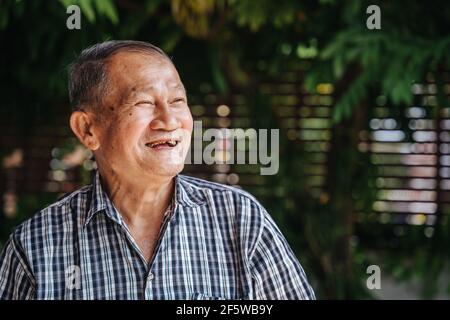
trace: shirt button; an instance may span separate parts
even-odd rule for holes
[[[149,273],[148,278],[147,277],[148,281],[152,281],[154,278],[154,274],[153,273]]]

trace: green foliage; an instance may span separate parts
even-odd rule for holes
[[[72,5],[78,5],[90,23],[94,23],[96,20],[96,11],[99,16],[103,16],[109,19],[113,24],[117,24],[119,21],[117,10],[112,0],[104,0],[100,1],[92,0],[59,0],[66,8]]]
[[[314,72],[321,72],[326,64],[333,76],[327,80],[335,83],[344,80],[344,72],[351,65],[360,67],[360,73],[350,84],[335,106],[334,118],[337,123],[344,118],[350,117],[352,111],[367,94],[370,88],[380,88],[380,93],[386,96],[396,105],[406,104],[411,106],[413,97],[411,90],[411,85],[424,79],[427,71],[435,71],[437,65],[448,60],[450,49],[450,36],[446,36],[440,39],[428,40],[417,38],[410,39],[401,38],[385,33],[368,33],[367,30],[351,29],[340,32],[323,50],[320,55],[321,66],[319,70],[311,72],[307,83],[311,89],[318,83],[314,78]]]
[[[368,93],[370,88],[376,88],[396,105],[411,105],[413,97],[410,86],[415,82],[423,81],[427,72],[436,72],[439,66],[443,70],[450,68],[450,36],[445,33],[447,18],[432,15],[437,10],[431,12],[425,11],[422,15],[423,30],[413,30],[416,25],[416,21],[408,20],[408,15],[402,19],[394,12],[401,12],[404,8],[396,4],[385,5],[381,2],[382,12],[382,29],[373,31],[366,29],[365,23],[358,19],[366,6],[364,1],[349,1],[343,11],[347,14],[343,15],[346,26],[334,33],[333,37],[323,46],[316,65],[307,76],[306,82],[310,89],[316,86],[319,77],[322,82],[325,78],[318,76],[326,69],[327,81],[334,83],[347,82],[347,88],[335,105],[334,120],[338,122],[345,118],[351,117],[352,111]],[[421,6],[413,1],[407,7],[413,11],[419,10]],[[356,73],[358,74],[349,80],[349,74],[344,71]],[[442,5],[442,11],[448,13],[448,6]],[[427,34],[428,29],[434,30],[432,34]],[[443,91],[442,87],[437,89]]]
[[[268,24],[278,28],[286,27],[292,24],[297,17],[297,14],[301,4],[295,1],[285,0],[275,2],[268,0],[255,1],[249,0],[230,0],[229,4],[232,9],[232,13],[234,14],[234,18],[239,26],[247,27],[252,31],[257,31],[264,25]]]

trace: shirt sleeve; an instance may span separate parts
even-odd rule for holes
[[[303,269],[281,232],[267,212],[264,212],[264,220],[261,233],[258,239],[251,257],[251,262],[254,299],[273,300],[308,300],[315,299],[314,291],[307,281],[307,278]]]
[[[34,299],[35,289],[34,278],[26,262],[26,258],[18,242],[13,235],[12,235],[6,244],[0,256],[0,300],[29,300]]]

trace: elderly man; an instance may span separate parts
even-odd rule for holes
[[[313,299],[314,295],[303,270],[283,236],[265,209],[248,193],[235,188],[181,175],[190,142],[193,120],[188,106],[185,89],[173,64],[162,50],[148,43],[135,41],[110,41],[87,48],[71,66],[69,73],[69,94],[74,110],[70,118],[70,127],[81,143],[94,153],[98,169],[92,184],[76,191],[44,209],[18,227],[11,236],[0,258],[0,299]]]

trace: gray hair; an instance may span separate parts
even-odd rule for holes
[[[68,74],[68,82],[69,100],[73,111],[80,110],[85,105],[100,105],[108,84],[107,73],[107,61],[111,56],[120,51],[132,51],[159,55],[171,61],[163,50],[147,42],[127,40],[122,40],[118,41],[108,41],[96,44],[82,51],[75,61],[69,65]]]

